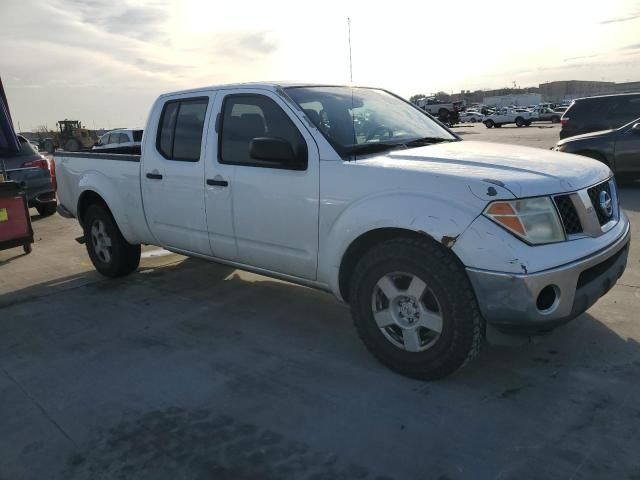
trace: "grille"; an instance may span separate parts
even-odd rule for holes
[[[561,195],[555,197],[554,200],[562,221],[565,231],[567,235],[583,233],[583,228],[574,205],[569,195]]]
[[[599,196],[602,191],[606,191],[609,195],[613,202],[609,183],[610,182],[606,181],[602,183],[588,189],[587,192],[589,196],[597,216],[599,223],[601,226],[607,223],[612,217],[607,217],[605,213],[601,209],[599,205]]]

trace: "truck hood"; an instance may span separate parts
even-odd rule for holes
[[[580,156],[543,149],[477,141],[457,141],[403,150],[395,150],[379,155],[357,160],[373,167],[391,168],[460,178],[461,181],[466,181],[474,193],[479,183],[486,192],[488,183],[506,188],[516,197],[538,196],[578,190],[607,179],[611,174],[607,166],[595,160]]]

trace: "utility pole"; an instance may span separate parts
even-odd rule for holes
[[[351,26],[350,17],[347,18],[348,28],[348,36],[349,54],[349,58],[350,78],[350,83],[354,82],[353,81],[352,68],[352,63],[351,42]]]

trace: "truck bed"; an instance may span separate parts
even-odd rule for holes
[[[59,151],[54,154],[58,180],[58,203],[74,216],[78,216],[78,207],[81,197],[85,194],[96,194],[102,197],[111,210],[125,239],[132,244],[145,243],[152,243],[153,239],[146,223],[142,200],[140,178],[140,167],[141,155],[105,153],[71,152]]]

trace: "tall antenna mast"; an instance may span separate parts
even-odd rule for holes
[[[352,68],[352,64],[351,43],[351,26],[350,17],[347,18],[348,26],[348,33],[349,53],[349,58],[350,76],[350,80],[351,84],[353,81]]]

